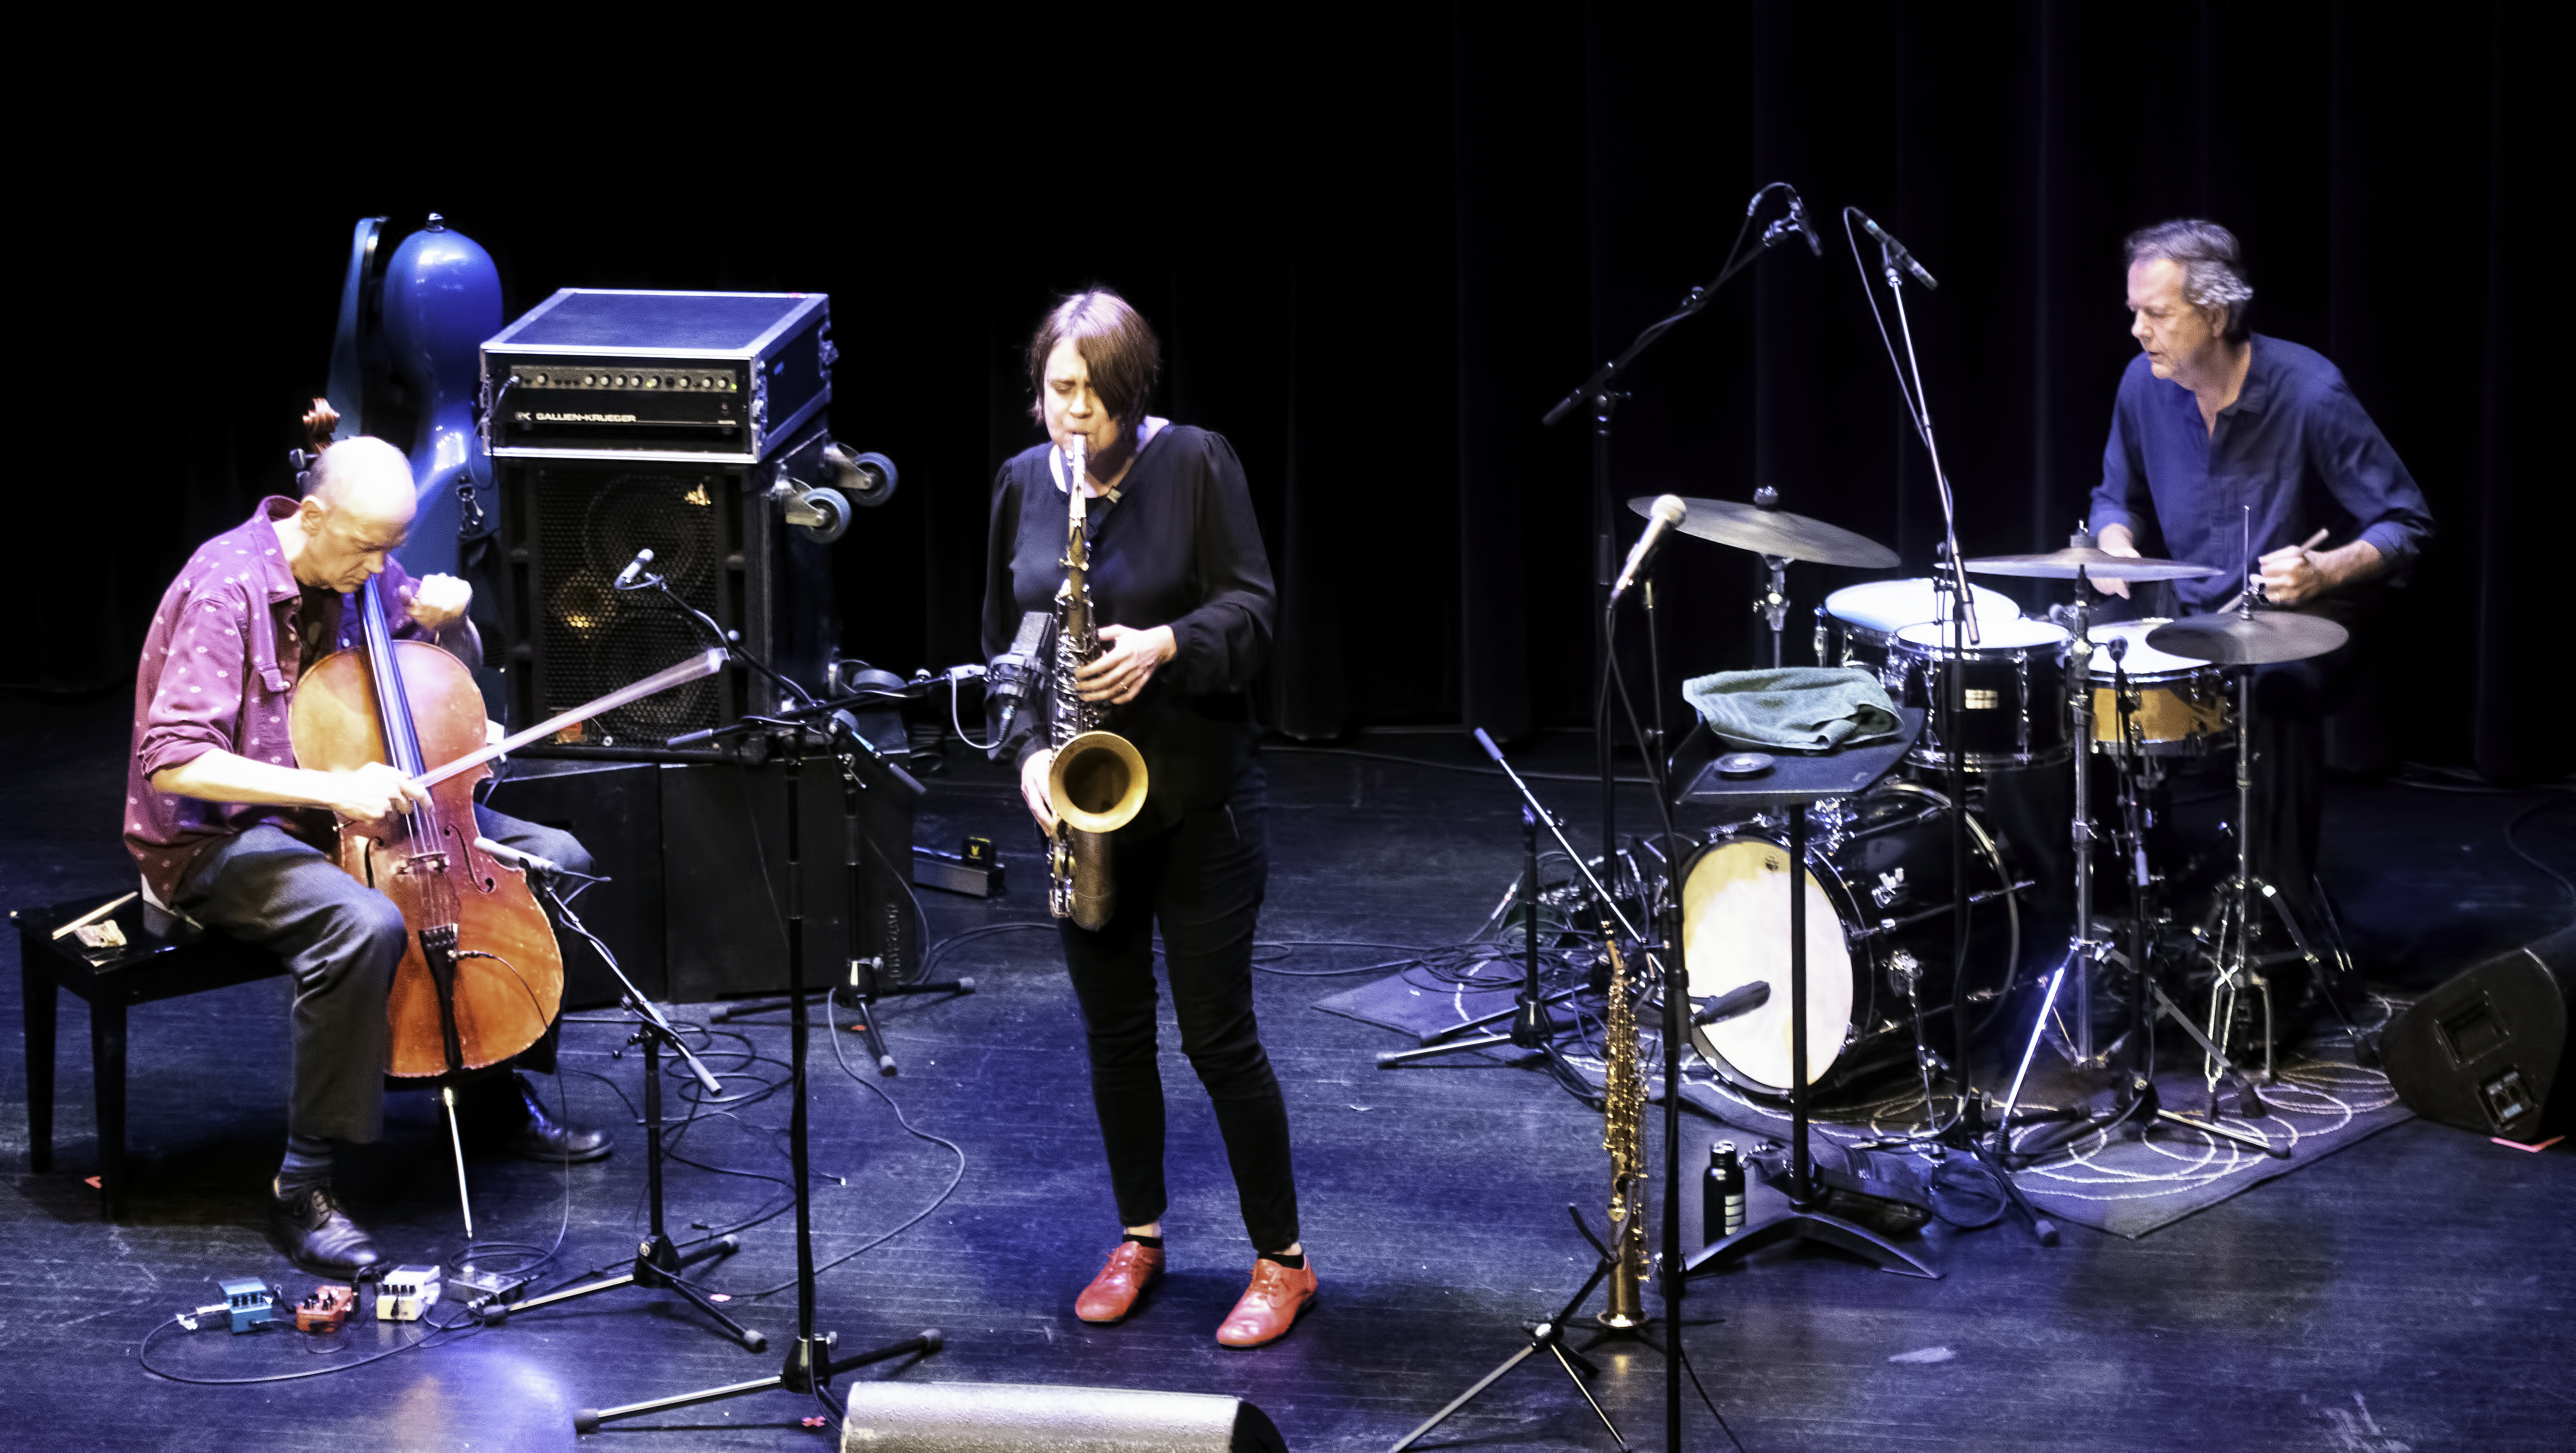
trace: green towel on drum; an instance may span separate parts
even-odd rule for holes
[[[1732,746],[1768,750],[1827,751],[1895,736],[1900,722],[1894,704],[1876,676],[1859,668],[1799,667],[1718,673],[1686,681],[1683,694],[1718,738]]]

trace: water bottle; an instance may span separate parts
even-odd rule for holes
[[[1712,1145],[1709,1167],[1703,1179],[1703,1234],[1711,1241],[1740,1232],[1745,1225],[1746,1185],[1743,1164],[1733,1141],[1721,1140]]]

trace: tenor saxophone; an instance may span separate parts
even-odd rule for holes
[[[1632,1329],[1645,1323],[1641,1292],[1648,1263],[1644,1219],[1648,1172],[1640,1138],[1641,1118],[1647,1094],[1639,1052],[1636,1014],[1625,965],[1612,924],[1603,923],[1610,965],[1604,1021],[1604,1149],[1610,1154],[1612,1177],[1609,1223],[1611,1244],[1617,1263],[1609,1278],[1608,1306],[1597,1317],[1604,1326]]]
[[[1082,701],[1075,687],[1075,673],[1101,653],[1087,582],[1088,563],[1085,447],[1078,437],[1067,448],[1068,533],[1063,563],[1067,574],[1055,600],[1056,628],[1049,697],[1049,735],[1055,754],[1048,775],[1048,796],[1056,821],[1050,852],[1049,908],[1052,914],[1095,932],[1106,925],[1116,911],[1109,834],[1133,819],[1145,800],[1148,778],[1142,755],[1122,736],[1099,728],[1105,705]]]

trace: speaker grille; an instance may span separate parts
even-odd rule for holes
[[[546,469],[533,480],[537,554],[545,564],[538,605],[545,715],[571,709],[706,649],[705,632],[657,592],[618,592],[614,577],[645,547],[655,551],[654,565],[681,598],[724,623],[721,590],[735,504],[727,477],[709,472],[601,472]],[[720,678],[707,678],[603,714],[587,726],[585,741],[654,746],[671,735],[720,725]]]

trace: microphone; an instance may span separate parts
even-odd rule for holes
[[[639,551],[636,557],[627,564],[615,578],[613,584],[614,588],[622,590],[632,587],[641,573],[655,558],[655,552],[648,547]]]
[[[1770,998],[1770,984],[1766,981],[1752,981],[1714,999],[1693,1015],[1692,1024],[1704,1026],[1734,1017],[1762,1006]]]
[[[1026,611],[1010,648],[985,667],[988,728],[1006,731],[1022,701],[1039,686],[1045,671],[1044,645],[1054,622],[1049,611]]]
[[[545,857],[508,846],[487,837],[479,836],[475,840],[475,847],[487,856],[526,872],[552,876],[564,874],[564,870],[560,865]]]
[[[1865,214],[1854,208],[1851,213],[1859,219],[1864,230],[1883,246],[1890,266],[1902,266],[1928,289],[1937,290],[1937,282],[1903,245]]]
[[[1659,542],[1665,530],[1680,525],[1687,517],[1687,506],[1679,496],[1667,494],[1658,497],[1651,505],[1647,527],[1630,552],[1609,596],[1610,603],[1614,604],[1632,583]]]
[[[1789,217],[1803,234],[1813,256],[1821,258],[1822,252],[1821,241],[1804,207],[1802,199],[1793,190],[1790,195],[1789,208]]]

